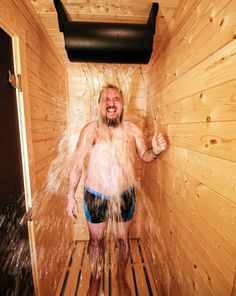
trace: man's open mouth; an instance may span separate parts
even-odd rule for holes
[[[115,114],[117,110],[117,108],[115,107],[107,107],[106,110],[108,114]]]

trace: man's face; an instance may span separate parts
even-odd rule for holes
[[[107,88],[102,91],[100,99],[100,112],[102,120],[105,123],[109,126],[115,127],[119,125],[121,123],[123,116],[123,99],[121,95],[118,90],[111,88]]]

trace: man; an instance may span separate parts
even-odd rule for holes
[[[125,269],[129,254],[128,237],[129,230],[135,207],[135,175],[134,168],[135,158],[137,154],[142,161],[147,162],[154,161],[160,153],[166,149],[167,144],[164,138],[161,134],[155,135],[152,140],[152,147],[149,148],[144,140],[142,132],[137,126],[129,121],[123,121],[124,101],[121,91],[115,86],[109,85],[102,89],[99,98],[99,110],[100,112],[98,121],[87,124],[82,130],[80,136],[72,161],[73,166],[70,171],[69,178],[69,184],[67,208],[68,215],[71,217],[77,216],[77,206],[75,198],[75,193],[80,180],[82,169],[85,163],[87,168],[86,172],[84,192],[84,207],[90,235],[90,239],[88,247],[88,251],[91,268],[91,284],[87,295],[98,295],[102,268],[103,268],[104,245],[104,241],[109,217],[114,221],[114,234],[117,251],[117,281],[120,295],[132,295],[125,279]]]

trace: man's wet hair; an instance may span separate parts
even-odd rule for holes
[[[100,103],[100,101],[102,93],[105,89],[109,89],[108,88],[117,90],[120,94],[123,99],[123,94],[120,88],[116,86],[111,84],[106,84],[108,85],[104,86],[100,92],[98,100],[98,103]]]

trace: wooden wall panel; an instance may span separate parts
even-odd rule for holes
[[[236,86],[236,80],[231,80],[231,81],[224,83],[224,89],[221,84],[214,87],[197,93],[193,95],[169,104],[164,105],[162,122],[165,123],[173,123],[171,124],[180,123],[207,122],[230,121],[235,121],[236,117],[236,108],[235,104],[236,100],[235,90]]]
[[[5,1],[0,0],[0,25],[13,36],[18,36],[20,40],[20,49],[24,105],[25,107],[27,136],[29,151],[29,157],[32,193],[33,215],[33,222],[31,222],[30,233],[31,242],[35,247],[32,251],[32,262],[34,267],[35,283],[35,288],[37,295],[54,295],[69,254],[70,244],[72,240],[72,233],[71,224],[65,213],[65,196],[60,192],[48,187],[48,173],[54,159],[54,167],[57,160],[58,144],[59,144],[67,125],[67,79],[66,70],[57,53],[46,31],[43,27],[29,1],[17,1],[15,0]],[[55,171],[55,175],[63,169]],[[58,162],[57,167],[62,164]]]
[[[236,145],[235,138],[236,82],[235,35],[236,24],[235,17],[235,1],[187,1],[181,0],[175,16],[175,22],[171,24],[169,34],[160,41],[149,66],[149,77],[146,128],[154,131],[157,127],[168,137],[169,147],[156,162],[143,168],[143,184],[144,192],[151,209],[146,209],[149,222],[143,225],[143,234],[146,239],[152,266],[153,273],[157,275],[157,286],[161,295],[232,295],[235,275],[236,259],[235,215],[236,211]]]
[[[188,71],[188,70],[202,61],[222,47],[232,41],[235,37],[235,27],[233,21],[234,5],[234,1],[218,1],[215,3],[212,1],[195,1],[193,5],[190,1],[190,7],[188,11],[187,2],[183,1],[184,8],[183,11],[185,13],[183,19],[178,21],[178,23],[173,28],[173,32],[170,39],[161,41],[160,49],[165,48],[165,52],[159,49],[159,53],[162,52],[162,58],[160,64],[165,65],[169,70],[164,74],[154,67],[152,67],[151,71],[156,73],[154,77],[158,78],[152,85],[155,91],[159,89],[159,85],[165,85],[169,84]],[[186,56],[172,54],[171,50],[177,46],[185,52],[186,52]],[[211,37],[217,29],[217,34],[214,35],[214,38]]]

